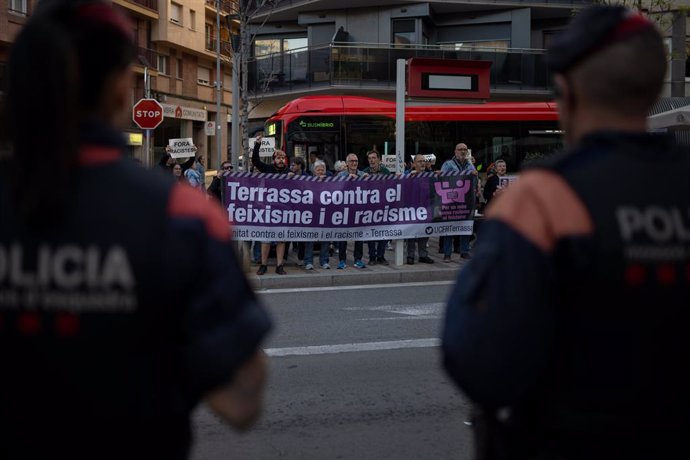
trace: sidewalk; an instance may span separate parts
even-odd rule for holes
[[[354,246],[352,242],[348,242],[347,268],[343,270],[336,269],[338,262],[337,249],[330,259],[331,269],[321,269],[318,265],[318,252],[315,253],[315,268],[309,272],[298,259],[298,254],[292,250],[292,245],[284,265],[287,275],[279,275],[275,273],[275,258],[269,258],[267,274],[261,276],[255,275],[259,265],[249,263],[248,256],[245,261],[245,271],[250,282],[255,290],[343,286],[441,281],[451,281],[456,279],[459,268],[467,262],[456,253],[452,253],[451,262],[443,262],[443,254],[438,252],[438,238],[430,238],[428,247],[429,257],[434,260],[433,264],[419,263],[416,257],[414,266],[406,264],[406,253],[403,253],[403,265],[395,266],[395,251],[386,250],[385,257],[391,265],[367,265],[363,270],[351,266],[354,260],[352,253]],[[368,262],[366,241],[365,241],[363,262]],[[395,250],[395,241],[392,245]]]

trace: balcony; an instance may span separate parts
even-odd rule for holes
[[[222,14],[232,14],[236,12],[237,8],[236,1],[230,0],[220,0],[220,10]],[[208,11],[212,12],[215,14],[217,6],[217,0],[205,0],[205,5]]]
[[[220,40],[220,47],[221,55],[228,57],[232,57],[232,49],[230,41]],[[204,41],[205,50],[211,53],[216,54],[216,39],[207,36]]]
[[[145,16],[157,19],[159,10],[158,4],[158,0],[113,0],[113,3],[123,7],[131,11],[136,12]]]
[[[445,49],[438,45],[397,47],[390,44],[334,43],[333,44],[292,50],[286,53],[278,53],[260,57],[248,63],[248,89],[252,94],[275,95],[321,89],[332,87],[371,90],[395,90],[396,80],[396,60],[416,57],[442,59],[480,60],[491,62],[490,79],[490,92],[513,93],[517,94],[546,93],[552,90],[551,76],[546,64],[545,50],[479,48],[458,50]]]
[[[133,3],[138,4],[147,8],[154,11],[158,11],[158,0],[128,0]]]
[[[159,53],[156,51],[148,48],[138,47],[137,50],[137,59],[136,63],[149,68],[156,69],[158,64],[158,59]]]

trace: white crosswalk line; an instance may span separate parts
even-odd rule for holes
[[[279,348],[271,348],[263,350],[270,357],[300,356],[358,352],[405,349],[408,348],[423,348],[436,347],[440,345],[440,339],[436,338],[427,338],[423,339],[415,339],[394,341],[341,344],[312,346]]]

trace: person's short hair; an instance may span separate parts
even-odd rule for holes
[[[557,37],[548,52],[549,67],[556,73],[564,75],[575,89],[578,96],[585,98],[589,103],[615,113],[641,115],[645,116],[660,94],[666,71],[666,57],[662,36],[650,20],[621,6],[596,5],[585,9],[576,16],[565,32]]]
[[[325,162],[324,162],[320,160],[316,160],[313,165],[314,169],[319,166],[322,166],[327,169]]]
[[[301,157],[295,157],[292,162],[293,165],[299,165],[303,167],[305,164],[304,159]]]
[[[506,161],[502,159],[499,159],[495,161],[493,165],[496,166],[500,164],[507,165]]]
[[[337,171],[341,171],[345,169],[346,169],[346,164],[345,162],[341,160],[337,160],[334,164],[334,169]]]
[[[376,154],[377,158],[381,159],[381,155],[378,151],[374,150],[371,150],[366,153],[367,159],[369,155],[373,153],[374,154]]]

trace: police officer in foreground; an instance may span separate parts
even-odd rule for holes
[[[260,414],[266,369],[261,343],[272,324],[250,289],[232,249],[228,222],[218,204],[165,174],[147,171],[123,155],[123,137],[117,127],[127,120],[131,105],[131,64],[136,55],[131,25],[106,2],[70,0],[42,1],[15,40],[8,64],[9,89],[0,126],[5,134],[0,165],[0,459],[186,459],[191,441],[190,413],[201,400],[235,428],[249,428]],[[39,126],[31,122],[38,107],[47,114]]]
[[[666,68],[666,56],[661,36],[651,21],[622,7],[597,6],[582,11],[548,51],[567,148],[565,152],[539,168],[528,171],[490,205],[472,261],[463,268],[449,301],[442,341],[445,369],[477,407],[477,449],[480,458],[584,459],[681,458],[688,457],[687,434],[690,427],[690,217],[690,155],[676,147],[670,137],[645,133],[647,112],[660,94]]]

